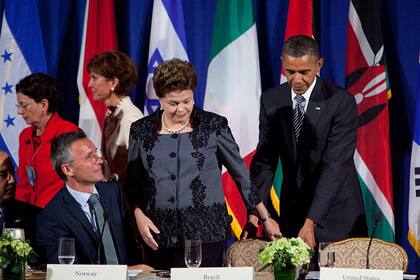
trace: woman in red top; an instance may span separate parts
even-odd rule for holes
[[[39,73],[33,73],[20,81],[16,86],[18,106],[18,112],[30,127],[25,128],[21,133],[19,139],[19,153],[18,182],[16,190],[16,198],[20,200],[34,205],[43,208],[65,184],[55,172],[52,166],[50,158],[50,148],[52,139],[57,136],[65,132],[77,130],[77,126],[60,118],[57,112],[58,105],[61,98],[55,79],[45,74]]]

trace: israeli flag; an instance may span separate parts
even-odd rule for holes
[[[10,0],[5,0],[5,10],[2,21],[2,27],[0,35],[0,116],[2,121],[0,125],[0,149],[8,152],[12,159],[15,168],[18,162],[18,141],[20,132],[27,126],[22,117],[17,114],[17,103],[15,85],[23,78],[33,72],[46,72],[47,69],[46,64],[37,7],[34,0],[22,0],[18,1]]]
[[[152,79],[154,71],[159,64],[164,61],[175,57],[184,60],[188,60],[186,35],[185,30],[184,16],[182,0],[154,0],[152,17],[151,34],[149,49],[148,73],[146,85],[146,93],[144,113],[148,115],[154,112],[160,105],[155,92]]]

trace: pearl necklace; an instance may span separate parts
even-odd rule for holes
[[[115,107],[115,110],[113,111],[112,111],[108,109],[106,115],[106,117],[109,117],[117,108],[119,108],[122,103],[128,96],[124,96],[118,103]]]
[[[163,110],[162,117],[162,125],[165,130],[173,134],[175,133],[179,133],[179,132],[183,131],[188,124],[190,119],[188,117],[188,120],[178,128],[176,129],[172,129],[167,126],[165,119],[165,113]]]

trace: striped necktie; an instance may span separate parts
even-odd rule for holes
[[[295,106],[293,112],[293,127],[295,135],[295,139],[296,143],[298,143],[305,114],[304,108],[306,100],[302,95],[296,95],[294,98],[295,102]]]

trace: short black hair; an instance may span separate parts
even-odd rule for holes
[[[284,45],[282,55],[283,60],[285,53],[289,56],[296,57],[301,57],[307,55],[312,56],[317,61],[320,57],[319,48],[318,44],[316,40],[309,36],[305,35],[297,35],[291,37],[287,39]]]
[[[62,98],[61,94],[58,88],[58,84],[55,78],[43,73],[34,73],[27,76],[18,82],[16,86],[16,93],[21,93],[33,99],[38,103],[45,99],[48,101],[48,113],[55,113],[57,110]]]
[[[70,147],[75,141],[87,138],[86,134],[82,130],[73,131],[64,133],[58,136],[52,140],[50,154],[51,152],[51,158],[52,164],[57,174],[63,181],[67,181],[67,178],[61,168],[63,164],[67,163],[71,163],[73,160],[73,156]]]

